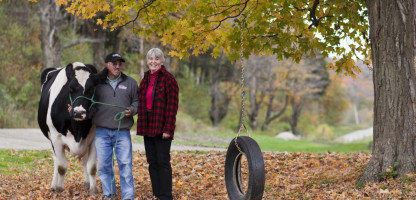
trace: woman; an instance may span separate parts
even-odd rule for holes
[[[153,48],[148,51],[146,58],[149,70],[145,73],[138,90],[139,104],[137,126],[137,135],[144,136],[144,142],[147,161],[149,165],[149,172],[152,185],[153,195],[162,200],[168,199],[172,199],[172,170],[170,162],[170,151],[171,143],[174,138],[174,133],[178,103],[178,99],[179,89],[176,81],[172,74],[168,72],[163,64],[165,60],[163,53],[159,48]]]

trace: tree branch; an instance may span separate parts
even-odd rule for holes
[[[272,121],[276,119],[282,115],[285,111],[287,107],[288,103],[288,95],[285,95],[285,100],[283,108],[279,111],[280,112],[276,114],[267,120],[267,124],[268,124]]]
[[[123,25],[119,26],[121,27],[125,26],[136,21],[138,18],[142,10],[143,10],[152,5],[156,0],[148,0],[146,3],[145,1],[143,7],[139,9],[135,18],[129,21]]]
[[[95,43],[104,42],[103,40],[99,39],[83,38],[74,38],[76,39],[72,38],[70,42],[63,46],[63,49],[72,47],[79,44],[84,43]]]
[[[248,0],[244,2],[239,4],[232,5],[228,8],[220,12],[216,13],[210,16],[214,16],[215,16],[225,12],[226,10],[230,9],[236,5],[240,6],[243,5],[245,6],[235,15],[233,16],[228,16],[218,21],[210,21],[212,22],[216,22],[219,24],[213,28],[209,30],[203,31],[205,32],[209,32],[215,30],[221,26],[222,22],[223,22],[228,19],[235,18],[239,17],[244,11],[246,9],[247,5],[247,4],[249,0]],[[234,9],[233,11],[237,10],[238,9]],[[209,16],[205,16],[208,17],[210,17]]]
[[[234,7],[238,7],[242,5],[244,5],[244,6],[240,13],[238,14],[241,14],[244,10],[246,7],[249,0],[244,1],[246,2],[242,2],[238,4],[236,4],[225,6],[217,6],[215,7],[222,8],[227,8],[219,12],[212,14],[214,15],[203,16],[207,18],[210,17],[216,16],[222,14],[228,10]],[[236,10],[235,8],[234,12]]]
[[[310,26],[308,27],[309,29],[313,26],[317,27],[319,24],[319,22],[320,20],[316,18],[316,14],[315,14],[317,7],[319,3],[319,0],[315,0],[313,4],[312,8],[310,8],[308,9],[310,13],[310,19],[312,22]]]

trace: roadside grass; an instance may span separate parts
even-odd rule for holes
[[[41,163],[45,162],[49,162],[53,163],[51,154],[53,153],[49,150],[18,150],[4,149],[0,149],[0,174],[12,174],[21,172],[25,168],[33,169],[33,167]]]

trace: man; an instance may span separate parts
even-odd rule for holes
[[[138,84],[134,79],[122,73],[122,63],[126,61],[117,53],[111,53],[105,59],[105,68],[100,74],[102,83],[96,87],[95,100],[110,105],[98,104],[94,104],[93,122],[96,126],[95,141],[94,141],[97,153],[98,165],[98,175],[101,181],[104,198],[110,198],[116,196],[116,191],[113,167],[113,147],[119,168],[122,199],[134,199],[135,193],[132,171],[132,147],[130,130],[134,122],[133,117],[137,112],[138,106]],[[124,118],[122,118],[120,123],[116,120],[120,115],[123,110],[125,113]]]

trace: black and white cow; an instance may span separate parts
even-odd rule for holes
[[[98,82],[97,71],[93,65],[85,65],[79,62],[75,62],[61,69],[49,68],[44,70],[41,75],[42,86],[38,112],[38,121],[40,128],[43,133],[51,142],[53,150],[54,166],[54,172],[50,190],[60,192],[64,190],[64,177],[67,170],[67,159],[64,151],[67,150],[72,154],[80,158],[84,166],[84,184],[91,196],[97,194],[96,181],[96,152],[94,144],[95,129],[90,118],[88,117],[91,101],[86,98],[91,98],[94,94],[94,88]],[[72,109],[71,113],[68,112],[68,105],[72,103]]]

